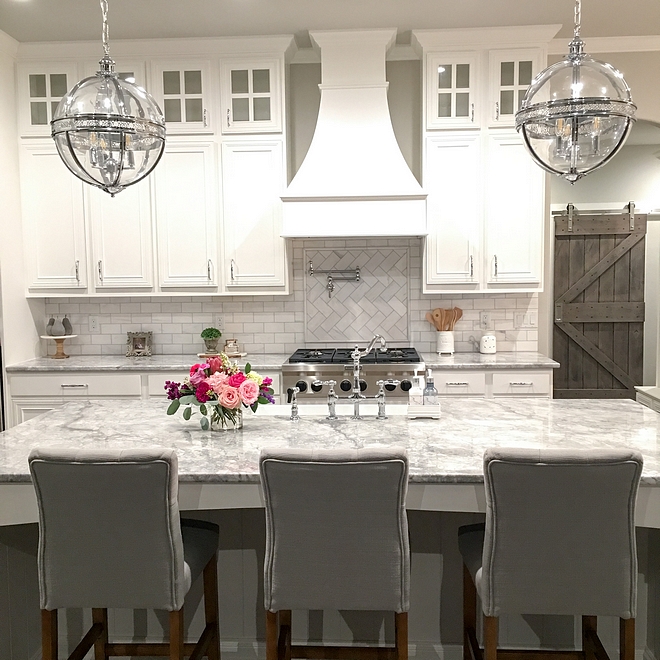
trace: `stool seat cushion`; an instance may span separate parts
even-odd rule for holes
[[[477,523],[459,527],[458,534],[458,543],[460,552],[464,563],[473,579],[478,594],[481,586],[483,548],[485,535],[485,523]]]
[[[217,550],[219,541],[219,526],[213,523],[199,520],[181,518],[181,526],[184,554],[184,568],[187,591],[192,583],[201,573],[206,565]]]

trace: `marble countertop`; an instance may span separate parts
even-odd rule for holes
[[[423,419],[407,420],[405,406],[392,404],[387,407],[388,420],[376,421],[374,406],[363,408],[364,420],[350,420],[350,406],[338,406],[339,420],[325,420],[323,405],[301,406],[302,419],[296,423],[289,421],[289,406],[261,406],[256,414],[245,412],[243,430],[228,432],[203,432],[194,417],[187,423],[180,415],[166,416],[167,400],[73,402],[0,433],[0,482],[29,482],[27,455],[34,446],[97,447],[172,446],[178,451],[180,481],[210,483],[258,483],[258,456],[262,448],[275,446],[356,447],[399,445],[407,447],[410,459],[410,482],[426,484],[440,483],[463,484],[483,482],[482,457],[485,449],[492,446],[545,447],[576,449],[626,447],[640,450],[645,460],[642,483],[660,487],[660,414],[631,400],[471,399],[442,399],[440,420]]]
[[[72,356],[67,359],[59,360],[43,357],[7,366],[5,370],[9,373],[19,373],[77,371],[102,371],[115,372],[184,371],[201,359],[194,355],[157,355],[150,357],[136,357],[89,355],[91,356]],[[433,369],[514,369],[555,368],[560,365],[553,360],[537,352],[501,352],[491,355],[483,355],[479,353],[457,353],[452,356],[440,356],[434,353],[421,354],[426,366]],[[283,363],[287,362],[290,354],[252,354],[235,360],[242,366],[248,361],[255,370],[280,369]]]
[[[542,369],[559,368],[559,363],[540,353],[534,352],[500,352],[493,354],[483,354],[475,352],[472,353],[458,353],[448,356],[435,353],[423,353],[422,357],[427,368],[446,370],[494,370],[505,369],[509,370],[522,369]]]

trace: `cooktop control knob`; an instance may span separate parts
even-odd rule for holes
[[[350,381],[345,379],[341,381],[340,385],[340,389],[345,392],[347,392],[351,390],[352,389],[352,385]]]
[[[316,393],[321,391],[323,386],[321,382],[319,381],[314,381],[311,385],[311,390]]]
[[[307,383],[304,381],[300,380],[296,383],[296,387],[298,387],[301,393],[307,391]]]
[[[395,390],[396,389],[396,385],[392,383],[386,383],[384,386],[387,391],[391,392]]]
[[[367,389],[367,385],[366,381],[362,380],[359,381],[360,391],[362,392],[366,390]]]
[[[412,385],[411,381],[407,380],[403,380],[400,385],[401,389],[405,392],[409,391],[411,389]]]

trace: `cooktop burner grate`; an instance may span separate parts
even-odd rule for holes
[[[349,348],[340,348],[336,349],[297,349],[289,359],[289,363],[309,363],[322,364],[335,363],[348,364],[352,363],[351,353],[355,349]],[[391,348],[384,352],[375,349],[359,360],[363,364],[418,363],[422,361],[418,352],[413,348]]]

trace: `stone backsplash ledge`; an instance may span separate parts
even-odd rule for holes
[[[67,341],[66,350],[71,355],[122,355],[126,351],[126,332],[153,331],[153,354],[194,354],[204,349],[199,333],[221,315],[224,323],[223,338],[236,338],[242,350],[252,353],[290,353],[302,346],[352,346],[356,340],[368,341],[374,332],[380,332],[396,346],[412,345],[422,352],[435,351],[436,331],[425,319],[426,312],[437,307],[460,307],[464,313],[455,330],[455,349],[459,352],[472,352],[483,332],[479,327],[480,311],[490,311],[499,351],[538,351],[538,328],[517,329],[516,320],[520,313],[528,313],[538,324],[538,294],[492,294],[422,295],[422,248],[420,239],[347,239],[294,241],[291,294],[287,296],[194,297],[190,296],[124,298],[46,299],[46,316],[69,317],[77,338]],[[338,281],[332,298],[326,298],[323,276],[308,277],[307,259],[315,250],[330,254],[337,264],[344,257],[347,263],[360,262],[363,278],[376,284],[358,292],[355,283]],[[369,320],[380,316],[384,319],[382,327],[372,321],[356,328],[369,311]],[[318,323],[319,300],[328,314],[326,323]],[[92,314],[98,318],[98,331],[90,332],[89,318]],[[351,317],[350,325],[338,331],[337,319]],[[50,353],[54,350],[53,342],[48,342]],[[366,301],[357,308],[356,301]],[[317,303],[309,304],[313,295]]]

